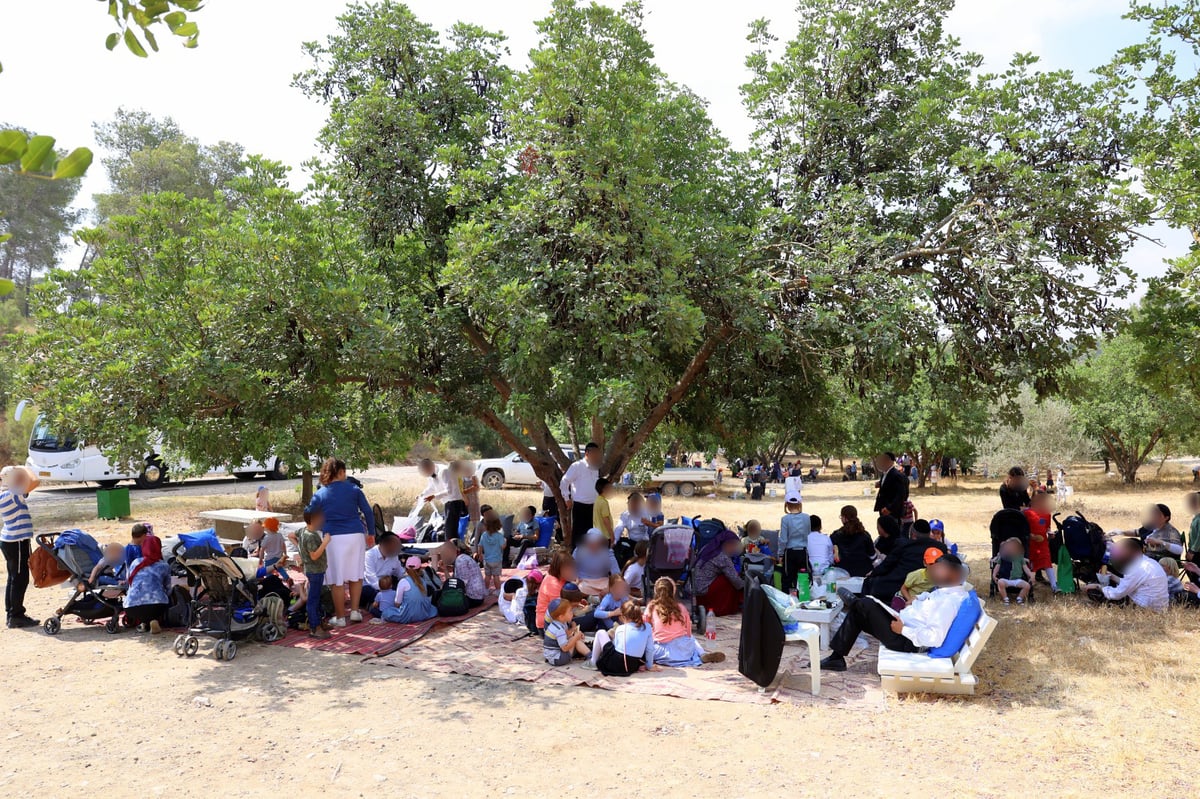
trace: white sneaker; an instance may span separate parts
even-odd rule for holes
[[[361,622],[363,618],[361,612],[357,610],[353,610],[349,615],[349,621],[353,623]]]
[[[346,627],[346,619],[339,617],[332,617],[328,623],[330,627],[338,628],[342,628]]]

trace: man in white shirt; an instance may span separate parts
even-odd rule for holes
[[[1130,604],[1158,611],[1164,611],[1169,605],[1169,590],[1166,575],[1160,565],[1143,553],[1143,541],[1139,537],[1130,536],[1116,539],[1110,561],[1113,568],[1122,574],[1115,585],[1105,586],[1095,583],[1085,585],[1085,592],[1090,600],[1105,604]]]
[[[832,654],[821,661],[821,668],[830,671],[846,671],[845,657],[851,650],[861,632],[879,639],[881,646],[893,651],[913,653],[926,648],[934,648],[942,644],[963,602],[970,597],[969,587],[964,584],[962,561],[955,555],[945,554],[927,568],[936,589],[918,596],[914,602],[897,615],[871,597],[858,597],[847,602],[845,619],[830,643]]]
[[[594,504],[598,495],[596,485],[600,477],[599,470],[603,456],[598,444],[590,442],[584,447],[584,458],[571,464],[561,479],[560,488],[571,516],[572,526],[572,534],[578,541],[593,525]]]
[[[437,500],[444,500],[447,492],[445,484],[438,472],[436,464],[430,459],[422,459],[418,465],[419,473],[427,479],[426,486],[422,492],[421,497],[423,503],[433,503]]]
[[[396,533],[386,532],[379,536],[377,544],[366,552],[364,575],[360,604],[364,608],[369,608],[379,590],[379,577],[385,575],[393,576],[393,585],[397,584],[405,572],[399,557],[402,543]]]

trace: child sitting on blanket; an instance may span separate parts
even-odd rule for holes
[[[370,606],[369,611],[372,616],[376,618],[382,618],[382,608],[386,605],[395,606],[396,593],[394,587],[394,579],[392,575],[388,574],[378,575],[379,589],[375,599]]]
[[[606,676],[626,677],[641,670],[652,671],[662,671],[661,667],[654,663],[653,633],[650,625],[644,621],[642,608],[632,601],[627,601],[621,606],[619,618],[621,623],[610,633],[604,630],[597,631],[590,664]]]
[[[621,607],[630,597],[629,585],[621,575],[611,575],[608,582],[608,592],[601,600],[593,612],[596,623],[596,629],[611,630],[615,621],[621,614]]]
[[[544,657],[551,666],[566,666],[576,657],[587,658],[591,653],[583,639],[583,633],[572,620],[573,606],[569,601],[560,598],[551,601],[547,612],[543,638]]]
[[[640,541],[635,544],[634,557],[626,567],[624,572],[623,578],[627,585],[631,596],[640,599],[644,596],[642,588],[644,577],[644,572],[648,557],[648,542]]]

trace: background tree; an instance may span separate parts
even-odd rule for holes
[[[115,215],[131,213],[144,195],[167,191],[179,193],[189,198],[212,198],[217,191],[228,187],[233,179],[245,173],[245,150],[238,144],[224,141],[208,146],[185,134],[171,117],[157,119],[145,111],[119,108],[111,121],[94,125],[96,140],[107,153],[101,160],[107,174],[110,192],[95,196],[97,215],[103,221]]]
[[[362,378],[362,348],[370,346],[382,324],[366,300],[385,289],[381,280],[363,269],[356,243],[334,219],[332,201],[309,203],[286,187],[284,169],[257,158],[249,160],[250,175],[231,181],[228,198],[187,198],[171,191],[144,197],[134,215],[113,217],[105,229],[101,254],[85,270],[53,273],[37,300],[37,329],[22,376],[43,411],[102,448],[118,462],[139,463],[148,441],[161,434],[168,465],[184,455],[196,471],[268,458],[304,472],[304,500],[311,496],[313,459],[333,452],[361,464],[402,454],[408,441],[397,423],[393,400]],[[76,301],[80,286],[99,301]]]
[[[919,474],[918,487],[924,487],[930,467],[948,457],[954,457],[963,463],[971,463],[991,423],[987,394],[981,387],[969,388],[956,363],[951,359],[931,368],[923,368],[910,377],[896,382],[877,382],[865,389],[855,404],[855,417],[850,427],[856,451],[864,453],[894,452],[911,456]]]
[[[66,237],[81,215],[71,205],[79,189],[79,181],[75,179],[55,180],[32,179],[20,173],[19,165],[10,164],[0,167],[0,197],[4,197],[6,209],[0,216],[0,279],[6,279],[23,288],[26,295],[35,275],[58,265],[58,260],[65,248]],[[27,298],[21,299],[23,315],[29,314]],[[18,131],[27,136],[27,131]]]
[[[1026,380],[1041,394],[1053,390],[1065,364],[1117,320],[1109,300],[1124,295],[1132,280],[1121,261],[1149,207],[1129,191],[1130,155],[1123,147],[1126,115],[1101,86],[1083,85],[1066,72],[1037,72],[1035,58],[1019,55],[1002,74],[978,74],[981,58],[964,52],[942,27],[953,0],[800,0],[796,36],[780,47],[763,21],[754,25],[745,103],[755,124],[751,154],[769,188],[762,238],[774,254],[780,282],[806,280],[811,286],[811,337],[825,346],[841,372],[866,387],[884,381],[899,385],[916,374],[926,353],[952,347],[958,368],[989,393],[1013,390]]]
[[[1039,401],[1032,389],[1025,386],[1017,396],[1011,414],[1002,414],[998,408],[993,407],[993,415],[998,418],[980,449],[979,464],[989,466],[992,474],[1001,474],[1013,465],[1017,465],[1050,473],[1057,467],[1092,459],[1098,448],[1097,442],[1087,436],[1068,402],[1058,397],[1045,398]]]
[[[1077,365],[1073,372],[1070,398],[1075,414],[1088,434],[1098,439],[1110,456],[1125,484],[1134,484],[1139,469],[1158,448],[1170,447],[1192,435],[1196,427],[1191,398],[1187,395],[1160,388],[1146,372],[1146,350],[1144,342],[1129,332],[1122,332],[1104,343],[1099,350]]]

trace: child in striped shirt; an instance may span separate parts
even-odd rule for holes
[[[0,532],[0,549],[4,557],[7,575],[5,595],[5,609],[8,628],[37,627],[40,622],[27,616],[24,601],[30,578],[29,568],[30,544],[33,533],[33,526],[27,503],[28,494],[37,488],[40,480],[31,472],[23,466],[8,466],[0,470],[0,518],[4,522]]]

